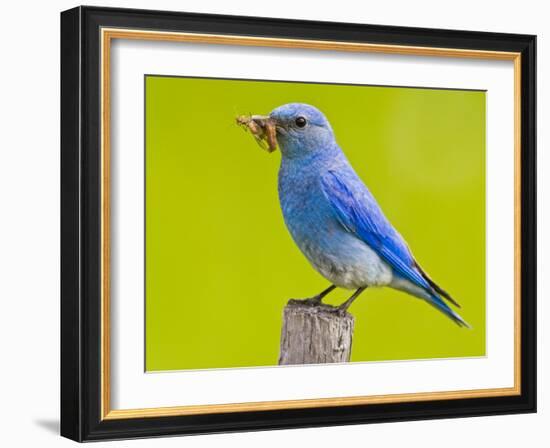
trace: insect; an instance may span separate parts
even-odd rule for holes
[[[272,120],[268,117],[253,115],[255,116],[245,116],[243,115],[236,118],[236,123],[251,133],[261,148],[271,153],[277,148],[276,131],[276,127]]]

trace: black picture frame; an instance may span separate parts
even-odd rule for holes
[[[536,79],[536,36],[527,35],[292,20],[92,7],[78,7],[61,13],[61,435],[77,441],[81,441],[305,427],[536,412]],[[314,40],[514,52],[521,53],[521,303],[520,311],[521,331],[521,395],[510,396],[278,410],[101,420],[101,288],[100,105],[100,31],[102,27]]]

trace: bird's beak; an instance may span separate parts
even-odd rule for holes
[[[276,124],[275,120],[268,116],[254,115],[249,116],[240,116],[236,118],[236,123],[252,133],[253,136],[262,148],[269,152],[275,151],[277,147],[276,128]]]

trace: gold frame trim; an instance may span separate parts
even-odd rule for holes
[[[475,50],[328,41],[205,34],[147,31],[128,29],[101,28],[101,237],[101,385],[101,419],[105,420],[254,411],[292,409],[437,400],[511,396],[521,394],[521,323],[520,319],[521,277],[520,261],[521,249],[521,101],[521,53]],[[362,52],[422,56],[472,58],[477,59],[506,60],[514,62],[514,254],[515,285],[514,292],[514,387],[505,388],[364,396],[237,403],[209,405],[196,405],[115,410],[110,408],[111,391],[110,386],[110,185],[110,52],[112,39],[145,40],[284,48],[293,48],[331,51]]]

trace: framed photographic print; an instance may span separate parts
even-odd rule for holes
[[[536,353],[535,36],[88,7],[80,7],[61,13],[61,230],[62,234],[61,435],[79,441],[530,412],[536,411]]]

